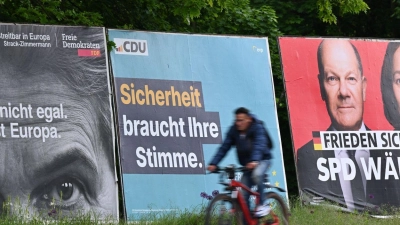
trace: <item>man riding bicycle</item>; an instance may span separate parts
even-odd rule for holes
[[[239,163],[249,169],[248,171],[244,171],[242,177],[241,182],[247,186],[250,187],[257,184],[257,190],[260,195],[260,204],[256,208],[254,216],[259,217],[266,216],[269,212],[269,207],[262,205],[265,199],[263,192],[265,188],[264,180],[264,176],[270,164],[270,160],[272,157],[269,146],[270,146],[269,139],[264,128],[262,121],[259,120],[244,107],[241,107],[235,110],[235,123],[230,128],[223,143],[206,169],[212,172],[216,170],[218,164],[224,157],[234,144],[236,147]],[[243,192],[244,196],[247,202],[247,205],[250,206],[249,201],[249,193]]]

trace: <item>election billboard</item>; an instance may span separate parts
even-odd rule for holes
[[[399,206],[400,201],[398,188],[400,184],[399,179],[400,146],[399,131],[399,88],[400,54],[398,50],[399,42],[386,40],[330,38],[280,37],[279,42],[290,120],[300,195],[304,203],[334,205],[346,211],[367,211],[378,214]]]
[[[29,218],[40,217],[81,216],[87,213],[93,213],[100,219],[118,219],[118,198],[114,151],[114,129],[110,93],[111,88],[107,65],[107,53],[105,49],[105,32],[103,28],[0,24],[0,72],[2,80],[1,84],[0,113],[0,157],[3,162],[0,167],[0,202],[9,213],[22,213]]]
[[[178,34],[134,31],[109,30],[109,37],[117,46],[111,53],[112,70],[114,81],[119,137],[120,155],[123,183],[123,190],[128,220],[135,220],[150,213],[161,213],[179,210],[198,208],[206,203],[214,190],[223,191],[223,186],[218,184],[218,175],[206,174],[206,169],[225,137],[235,119],[234,110],[240,107],[246,107],[263,120],[274,144],[272,163],[268,171],[272,184],[286,189],[285,179],[271,70],[267,38]],[[218,166],[226,166],[231,163],[239,166],[234,146]],[[287,193],[281,193],[286,198]]]

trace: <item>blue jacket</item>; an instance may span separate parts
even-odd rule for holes
[[[252,161],[268,160],[272,158],[270,150],[267,146],[267,140],[262,122],[257,119],[254,115],[251,115],[253,121],[246,133],[245,136],[240,137],[240,132],[236,128],[235,124],[232,125],[229,130],[223,143],[209,165],[217,165],[221,161],[232,146],[236,146],[236,150],[239,163],[243,166]]]

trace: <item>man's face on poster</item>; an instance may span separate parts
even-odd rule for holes
[[[355,51],[349,42],[344,40],[325,40],[322,44],[322,49],[321,60],[323,67],[323,74],[319,75],[323,99],[325,101],[328,113],[331,119],[333,126],[338,130],[359,130],[362,124],[363,110],[363,102],[365,101],[366,81],[360,70],[360,66],[356,56]]]
[[[2,162],[0,166],[0,204],[8,201],[12,203],[10,210],[14,212],[18,210],[16,202],[20,203],[22,208],[37,215],[47,214],[51,209],[56,209],[58,214],[67,216],[91,212],[101,216],[116,216],[116,207],[117,203],[114,170],[112,166],[112,157],[106,156],[113,153],[110,146],[106,146],[100,135],[101,129],[96,104],[78,95],[67,86],[58,80],[51,74],[33,76],[28,79],[15,79],[11,76],[5,76],[0,86],[2,91],[1,106],[8,106],[8,102],[13,106],[23,106],[32,105],[32,118],[6,118],[1,118],[1,122],[6,126],[4,134],[7,137],[0,137],[0,158]],[[40,119],[36,110],[39,107],[53,107],[52,112],[60,111],[60,104],[63,105],[63,117],[46,121],[46,117]],[[57,131],[57,138],[37,138],[33,136],[40,134],[40,129],[30,129],[34,127],[54,127]],[[14,123],[14,137],[12,137],[9,124]],[[19,113],[16,109],[15,116]]]
[[[395,52],[393,56],[393,69],[392,67],[393,75],[393,81],[392,85],[395,98],[397,102],[397,105],[400,106],[400,48],[398,48]],[[400,107],[398,107],[398,110],[400,114]]]

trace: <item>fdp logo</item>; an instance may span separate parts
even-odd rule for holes
[[[116,45],[116,54],[141,55],[146,56],[148,56],[148,51],[147,40],[127,39],[125,39],[115,38],[114,41]]]

